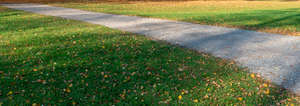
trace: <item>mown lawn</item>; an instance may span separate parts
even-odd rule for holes
[[[289,93],[285,90],[279,88],[263,80],[256,75],[248,73],[246,69],[242,69],[235,65],[231,61],[213,57],[207,54],[200,53],[168,44],[160,41],[154,41],[143,36],[111,29],[104,27],[81,22],[23,12],[0,7],[0,105],[95,105],[99,104],[106,105],[149,105],[168,104],[173,105],[177,104],[196,105],[236,104],[259,105],[269,105],[292,104],[297,105],[298,98]]]
[[[203,24],[222,26],[231,27],[254,30],[265,32],[294,35],[300,35],[300,1],[292,1],[288,2],[276,1],[189,1],[187,2],[82,2],[74,3],[70,2],[62,3],[50,3],[50,5],[60,6],[72,8],[76,8],[91,11],[110,13],[116,14],[135,15],[139,16],[160,18],[176,20],[184,21]]]

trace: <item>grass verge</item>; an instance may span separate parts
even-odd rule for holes
[[[94,105],[98,104],[107,105],[149,105],[168,104],[173,105],[177,104],[194,105],[240,104],[255,105],[266,105],[297,104],[297,98],[285,91],[261,79],[257,76],[249,73],[233,64],[233,62],[190,50],[185,49],[162,42],[156,42],[143,36],[138,36],[134,34],[111,29],[105,27],[64,19],[33,14],[0,7],[0,98],[0,105]]]
[[[75,3],[70,2],[64,3],[48,3],[51,5],[60,6],[85,10],[98,12],[102,12],[115,14],[134,15],[138,16],[159,18],[175,20],[184,21],[195,23],[221,26],[239,28],[243,29],[254,30],[262,32],[266,32],[283,34],[294,35],[300,35],[300,22],[299,24],[300,16],[300,8],[299,1],[282,2],[278,1],[189,1],[185,2],[79,2]]]

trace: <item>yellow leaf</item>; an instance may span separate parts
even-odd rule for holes
[[[14,92],[10,91],[6,94],[8,95],[12,95],[13,93]]]
[[[181,94],[180,96],[179,94],[178,99],[181,100],[182,98]]]
[[[193,102],[198,103],[198,100],[196,99],[194,100],[193,101]]]
[[[264,87],[268,87],[268,84],[264,83],[263,85]]]
[[[252,73],[250,76],[253,78],[255,78],[255,74]]]
[[[33,71],[38,71],[38,69],[33,69]]]
[[[240,101],[242,101],[244,99],[241,97],[236,98]]]
[[[186,93],[182,91],[181,94],[184,95]]]
[[[268,94],[270,93],[270,90],[268,89],[263,93]]]
[[[35,103],[33,103],[32,106],[37,106],[37,104]]]
[[[107,78],[108,76],[109,75],[104,75],[104,78]]]

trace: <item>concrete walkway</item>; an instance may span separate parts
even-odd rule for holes
[[[61,17],[68,19],[78,20],[101,25],[121,30],[145,35],[160,40],[164,40],[173,44],[177,44],[203,52],[211,53],[215,56],[228,59],[232,59],[239,63],[242,66],[248,67],[250,71],[261,74],[262,77],[286,88],[300,95],[300,37],[296,37],[250,31],[230,28],[218,27],[181,22],[157,19],[136,17],[132,16],[114,15],[110,14],[98,13],[58,7],[53,7],[45,5],[31,4],[0,4],[3,6],[15,9],[22,10],[45,15]]]

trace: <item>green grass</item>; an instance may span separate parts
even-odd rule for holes
[[[297,98],[287,92],[271,84],[252,74],[247,73],[247,70],[237,67],[234,63],[227,60],[216,58],[209,55],[185,49],[162,42],[152,40],[143,36],[111,29],[104,27],[81,22],[46,16],[37,15],[20,11],[11,10],[6,8],[0,7],[0,96],[0,105],[51,105],[94,105],[98,104],[107,105],[150,105],[165,104],[178,105],[182,104],[189,105],[243,104],[252,105],[296,104]]]
[[[60,6],[72,8],[76,8],[91,11],[110,13],[116,14],[135,15],[139,16],[160,18],[176,20],[184,21],[203,24],[214,25],[239,28],[267,32],[283,34],[296,35],[300,35],[300,8],[299,1],[284,2],[276,1],[190,1],[188,2],[124,2],[111,2],[101,2],[97,3],[93,2],[71,3],[73,2],[63,3],[50,3],[50,5]]]

